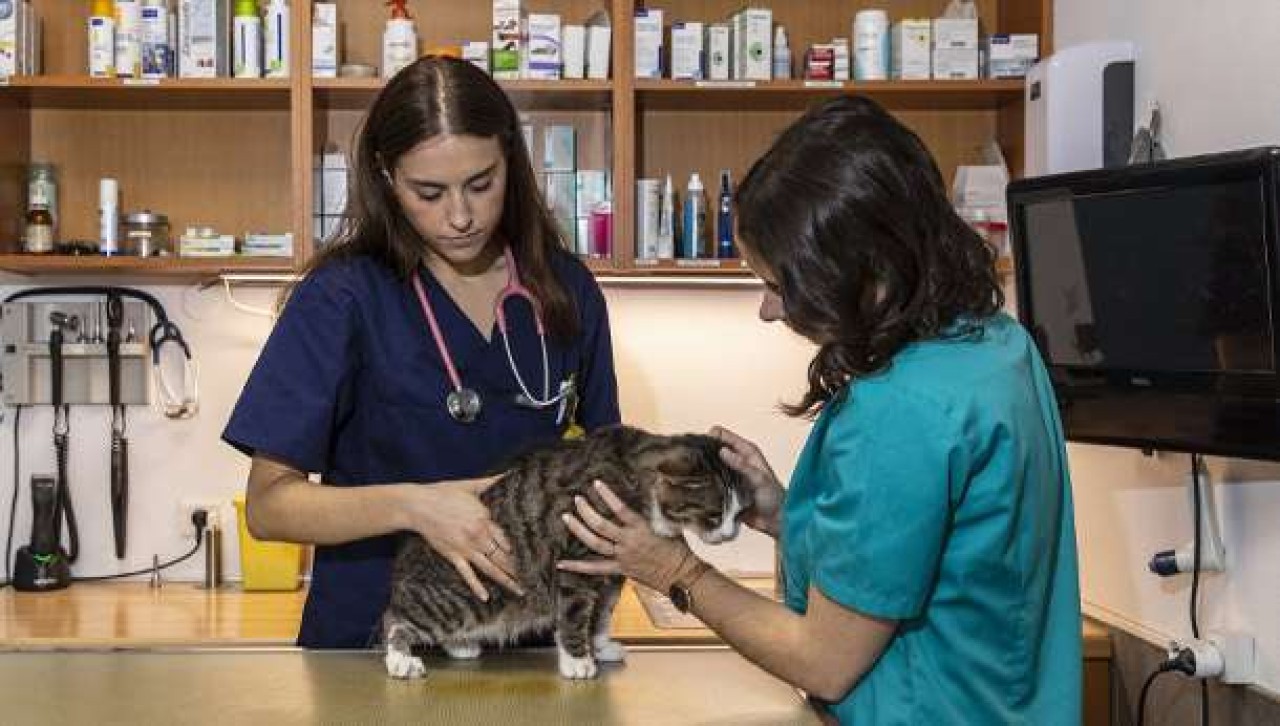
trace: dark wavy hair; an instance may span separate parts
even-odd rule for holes
[[[517,112],[508,97],[489,75],[470,63],[451,57],[424,56],[395,75],[374,99],[358,129],[344,222],[334,239],[308,263],[306,274],[335,259],[367,254],[394,270],[401,279],[407,279],[424,260],[426,244],[403,213],[384,170],[394,169],[402,156],[422,142],[443,133],[498,139],[507,165],[504,205],[497,234],[503,238],[514,254],[523,282],[540,302],[542,316],[551,336],[561,341],[573,338],[579,330],[574,302],[551,268],[551,258],[566,244],[540,196]]]
[[[736,194],[739,240],[746,254],[775,278],[788,326],[820,346],[808,370],[808,389],[799,402],[782,407],[791,416],[812,416],[856,378],[886,369],[897,352],[913,341],[975,332],[968,322],[993,315],[1005,300],[995,271],[996,252],[954,211],[935,161],[920,139],[871,99],[844,95],[814,107],[783,132],[766,154],[753,165]]]

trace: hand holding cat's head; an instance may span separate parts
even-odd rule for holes
[[[738,472],[726,465],[718,454],[723,442],[710,436],[689,434],[670,437],[668,445],[650,453],[642,463],[654,475],[649,516],[650,524],[656,533],[665,536],[675,536],[685,530],[695,533],[705,542],[714,545],[737,537],[742,512],[751,506],[751,491]]]

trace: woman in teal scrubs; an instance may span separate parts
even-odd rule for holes
[[[787,411],[816,419],[787,489],[783,489],[756,445],[722,428],[723,458],[745,476],[757,494],[744,522],[779,539],[786,603],[779,605],[736,584],[695,557],[683,541],[655,537],[642,518],[611,497],[609,519],[582,503],[566,523],[606,560],[561,563],[562,568],[590,573],[619,571],[674,598],[755,663],[808,693],[826,717],[844,724],[1079,724],[1081,716],[1081,630],[1072,503],[1063,438],[1052,389],[1034,343],[1018,324],[1003,313],[993,251],[954,213],[937,167],[921,140],[872,101],[848,96],[817,106],[787,130],[749,173],[738,192],[739,240],[746,259],[766,284],[759,315],[766,321],[781,321],[817,345],[805,393]]]
[[[478,498],[492,473],[523,450],[557,440],[580,426],[588,430],[619,422],[618,404],[605,299],[585,265],[569,254],[539,195],[517,113],[499,86],[488,75],[465,61],[427,56],[395,75],[373,102],[356,140],[347,227],[316,259],[289,298],[245,386],[223,435],[225,440],[252,458],[247,491],[249,527],[256,537],[317,544],[298,643],[313,648],[359,648],[373,645],[388,600],[392,559],[400,533],[416,533],[454,564],[480,599],[498,584],[517,591],[507,539]],[[505,297],[521,282],[530,294]],[[307,472],[319,473],[322,485],[308,483]]]

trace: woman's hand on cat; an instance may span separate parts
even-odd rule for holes
[[[411,528],[423,537],[432,548],[456,568],[474,594],[483,601],[488,601],[490,594],[478,577],[476,569],[516,595],[524,596],[523,590],[510,573],[515,572],[510,543],[502,529],[490,518],[489,511],[477,496],[493,482],[494,478],[446,482],[425,486],[413,486],[409,503]]]
[[[721,459],[729,466],[741,474],[753,491],[753,505],[743,513],[741,522],[754,529],[776,537],[779,530],[780,513],[785,494],[785,490],[757,445],[721,426],[715,426],[708,433],[725,444],[720,450]]]
[[[695,559],[683,537],[661,537],[653,532],[647,520],[630,508],[602,482],[596,480],[594,487],[615,518],[611,520],[601,514],[583,497],[575,497],[576,514],[567,512],[561,516],[568,529],[589,548],[608,559],[598,560],[565,560],[557,563],[557,569],[585,574],[621,574],[661,592],[666,592]]]

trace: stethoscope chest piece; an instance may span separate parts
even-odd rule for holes
[[[448,412],[453,419],[462,423],[470,423],[475,421],[481,412],[482,404],[480,397],[477,392],[472,389],[464,387],[448,392],[446,399],[446,405]]]

